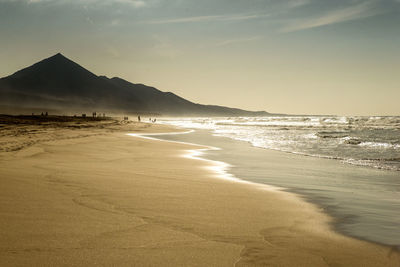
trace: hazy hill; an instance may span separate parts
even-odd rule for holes
[[[57,54],[6,77],[0,79],[0,105],[28,110],[38,108],[56,110],[72,113],[82,111],[100,111],[132,113],[157,113],[165,115],[192,116],[256,116],[269,114],[263,111],[254,112],[219,106],[195,104],[170,92],[163,92],[155,88],[140,84],[134,84],[117,77],[110,79],[104,76],[97,76],[79,65],[60,54]]]

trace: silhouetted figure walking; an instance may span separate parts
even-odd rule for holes
[[[141,122],[141,119],[139,114],[138,118],[138,122]]]

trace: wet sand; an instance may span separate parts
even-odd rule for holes
[[[292,194],[272,190],[267,186],[257,186],[220,179],[210,168],[211,162],[182,157],[190,150],[203,147],[140,138],[126,135],[127,132],[155,132],[176,131],[163,126],[140,123],[116,124],[102,127],[85,127],[77,129],[58,126],[50,127],[24,125],[25,129],[21,132],[20,126],[2,126],[1,145],[14,144],[0,151],[0,266],[85,266],[89,265],[112,266],[234,266],[376,266],[399,266],[399,253],[393,249],[343,236],[332,231],[329,226],[330,218],[315,207]],[[4,128],[15,133],[4,132]]]

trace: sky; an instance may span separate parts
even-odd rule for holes
[[[20,69],[59,52],[98,75],[117,76],[134,83],[141,83],[155,87],[163,91],[171,91],[193,102],[205,104],[214,104],[253,110],[263,110],[276,113],[308,114],[367,115],[400,115],[400,0],[163,0],[0,0],[0,77],[7,76]]]

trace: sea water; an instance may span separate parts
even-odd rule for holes
[[[346,163],[384,169],[400,171],[400,116],[386,117],[352,117],[320,116],[271,116],[269,117],[210,118],[178,118],[163,119],[161,123],[166,123],[187,128],[198,129],[210,129],[214,135],[227,137],[237,140],[249,142],[254,146],[258,147],[311,156],[328,158],[340,160]]]
[[[221,148],[221,150],[210,150],[203,156],[209,159],[223,161],[231,165],[229,172],[240,179],[277,186],[298,194],[322,208],[334,218],[335,228],[344,234],[384,244],[398,246],[400,245],[400,134],[400,117],[336,117],[294,116],[292,117],[233,118],[167,118],[160,122],[196,130],[190,134],[158,136],[163,139],[188,142],[212,146]]]

